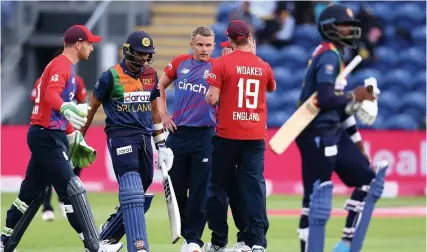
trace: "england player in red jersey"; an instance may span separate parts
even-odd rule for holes
[[[67,216],[70,223],[82,240],[87,251],[120,251],[122,244],[112,245],[100,242],[90,207],[87,199],[86,192],[79,178],[74,175],[69,159],[74,160],[73,155],[86,155],[86,144],[79,130],[85,124],[88,106],[85,104],[77,105],[72,101],[76,92],[74,66],[81,60],[87,60],[93,49],[92,43],[101,42],[101,37],[93,35],[87,28],[81,25],[74,25],[66,30],[63,38],[64,42],[64,50],[62,54],[55,58],[47,65],[37,86],[36,96],[31,119],[31,125],[27,135],[27,142],[31,152],[31,157],[27,169],[25,178],[21,185],[18,196],[7,213],[6,223],[1,236],[1,251],[13,251],[41,204],[48,186],[52,184],[60,198],[64,199],[67,206]]]
[[[51,203],[52,189],[52,185],[50,185],[45,198],[43,202],[42,215],[42,219],[45,221],[53,221],[55,218],[54,211],[53,207]],[[76,89],[77,87],[76,95],[74,96],[74,100],[76,104],[81,104],[86,103],[86,90],[84,82],[81,76],[76,74],[75,77]],[[31,95],[31,99],[34,103],[37,93],[37,88],[41,80],[40,76],[36,81],[32,90]],[[64,218],[68,218],[67,217],[65,210],[64,200],[59,198],[58,197],[59,203],[59,208]],[[73,171],[75,175],[80,177],[80,173],[82,168],[78,167],[74,167]],[[63,48],[62,48],[54,53],[54,58],[58,56],[63,53]]]
[[[266,201],[264,177],[264,159],[267,109],[266,104],[266,92],[275,92],[276,84],[271,66],[252,53],[250,42],[252,38],[247,24],[239,20],[235,20],[228,25],[226,33],[230,40],[233,52],[216,59],[207,80],[210,85],[206,98],[207,102],[212,105],[219,105],[219,109],[217,121],[217,133],[213,141],[214,148],[212,158],[212,171],[207,202],[208,219],[216,215],[212,211],[222,198],[227,188],[226,179],[236,169],[236,181],[232,182],[237,183],[241,207],[246,210],[246,220],[248,224],[248,245],[252,247],[252,251],[264,252],[267,244],[265,235],[268,228],[268,221],[266,213]],[[225,251],[226,244],[218,244],[212,239],[211,247],[205,251]],[[213,230],[213,235],[224,232],[224,230]]]

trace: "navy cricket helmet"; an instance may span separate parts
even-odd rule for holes
[[[319,17],[318,24],[318,29],[323,38],[339,44],[345,46],[353,48],[357,48],[361,37],[361,32],[360,21],[354,18],[352,10],[342,5],[337,4],[333,4],[325,8],[321,13]],[[349,26],[344,29],[339,29],[338,26],[340,25]]]
[[[155,54],[155,50],[153,40],[151,36],[147,33],[143,31],[137,31],[130,34],[127,39],[125,44],[123,46],[123,52],[125,59],[127,59],[132,66],[138,69],[142,67],[150,65],[153,61],[153,54]],[[139,53],[148,54],[148,58],[146,59],[138,55]]]

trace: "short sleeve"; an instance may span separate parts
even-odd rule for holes
[[[339,56],[335,53],[331,51],[321,54],[318,60],[316,63],[317,64],[316,69],[316,83],[320,84],[330,84],[335,85],[335,82],[339,72],[340,63]]]
[[[103,101],[108,98],[111,93],[111,91],[113,87],[113,80],[112,75],[110,71],[105,71],[107,72],[102,73],[94,87],[93,94],[99,101]]]
[[[177,70],[182,62],[190,56],[184,54],[184,55],[180,55],[176,57],[164,68],[164,72],[169,79],[174,80],[177,78]]]
[[[223,61],[221,57],[215,60],[212,66],[212,68],[208,76],[207,81],[208,84],[215,87],[219,89],[221,89],[222,85],[222,79]]]
[[[152,90],[151,89],[150,98],[150,102],[156,100],[156,98],[160,97],[160,91],[158,85],[159,80],[157,72],[156,73],[156,79],[155,84]]]

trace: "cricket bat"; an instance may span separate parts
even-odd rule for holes
[[[163,163],[163,165],[161,165],[161,170],[163,177],[163,184],[165,195],[170,225],[171,236],[172,240],[172,244],[174,244],[180,239],[181,227],[181,223],[180,214],[173,186],[169,175],[166,168]]]
[[[278,154],[282,154],[296,138],[312,121],[317,116],[320,111],[316,103],[317,92],[314,92],[291,116],[281,127],[271,139],[269,142],[269,145],[274,153]],[[344,69],[337,77],[336,82],[340,80],[345,79],[355,68],[362,61],[362,57],[358,54]]]

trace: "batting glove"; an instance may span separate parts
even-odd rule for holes
[[[86,104],[81,104],[77,105],[73,102],[65,102],[61,105],[60,112],[61,114],[65,116],[66,119],[70,122],[74,129],[79,130],[86,124],[88,111],[91,108]]]
[[[364,100],[361,104],[359,109],[357,110],[356,115],[359,120],[364,124],[368,125],[372,125],[375,121],[377,117],[378,113],[378,107],[376,99],[375,101]]]
[[[172,168],[174,157],[174,155],[171,149],[170,148],[166,148],[166,145],[164,144],[158,144],[158,159],[156,165],[159,170],[161,171],[163,163],[167,172]]]
[[[70,153],[70,162],[72,167],[76,167],[77,166],[81,168],[83,168],[87,167],[91,164],[93,164],[96,159],[97,155],[97,153],[95,149],[87,145],[80,131],[74,131],[74,132],[68,135],[67,134],[68,141],[69,139]]]

